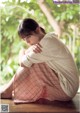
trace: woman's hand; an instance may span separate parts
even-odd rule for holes
[[[33,50],[35,53],[41,53],[42,51],[41,47],[42,49],[42,47],[39,43],[34,45]]]

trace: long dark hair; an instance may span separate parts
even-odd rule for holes
[[[18,28],[18,34],[21,38],[25,38],[27,36],[32,34],[32,31],[36,32],[35,31],[38,26],[39,28],[39,24],[34,20],[30,18],[25,18],[20,24]],[[45,33],[45,30],[41,27],[40,27],[43,33]]]

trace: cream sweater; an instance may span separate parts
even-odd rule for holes
[[[57,37],[54,33],[50,33],[46,34],[42,40],[41,39],[40,43],[42,47],[42,52],[40,53],[34,53],[32,49],[34,47],[32,46],[27,50],[26,55],[24,55],[23,59],[22,57],[22,62],[25,66],[29,67],[34,63],[40,63],[44,62],[52,69],[57,73],[59,78],[60,84],[62,88],[67,95],[71,97],[75,97],[74,96],[76,93],[78,89],[79,83],[79,78],[77,73],[77,69],[72,56],[68,49]]]

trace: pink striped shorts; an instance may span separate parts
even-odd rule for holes
[[[60,85],[58,77],[56,75],[52,69],[51,69],[44,63],[40,63],[36,64],[32,65],[33,66],[29,68],[29,71],[26,70],[28,69],[21,67],[19,68],[15,75],[14,79],[14,83],[13,88],[14,88],[13,93],[13,98],[15,103],[25,103],[34,102],[40,99],[46,99],[50,101],[58,100],[61,101],[66,101],[70,100],[70,97],[66,95],[64,91],[62,89]]]

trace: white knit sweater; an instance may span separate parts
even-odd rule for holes
[[[22,62],[25,66],[29,67],[33,64],[36,63],[40,63],[44,62],[52,69],[57,73],[59,78],[60,84],[65,93],[69,96],[72,97],[75,95],[78,89],[79,83],[79,78],[77,73],[77,69],[72,56],[70,52],[66,46],[58,39],[54,33],[50,33],[46,34],[42,40],[41,39],[40,43],[42,47],[42,52],[40,53],[34,53],[32,48],[34,47],[32,46],[27,50],[26,55],[24,55],[23,59],[22,57]]]

